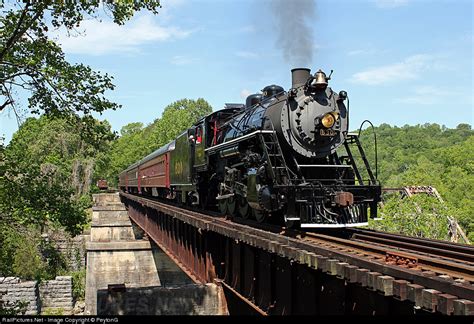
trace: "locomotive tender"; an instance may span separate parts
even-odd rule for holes
[[[327,85],[330,78],[321,70],[312,75],[307,68],[292,69],[292,87],[287,91],[275,85],[265,87],[262,94],[254,94],[247,97],[246,104],[226,104],[225,108],[203,118],[175,139],[129,167],[119,174],[119,187],[124,191],[170,199],[188,205],[196,205],[203,209],[213,210],[218,208],[221,213],[235,217],[253,218],[260,222],[271,221],[284,222],[287,227],[331,228],[367,225],[369,215],[375,218],[381,195],[381,188],[371,170],[357,136],[348,132],[349,112],[345,104],[348,94],[344,91],[336,93]],[[352,150],[355,146],[359,152],[365,168],[364,172],[356,165]],[[362,174],[367,174],[365,180]]]

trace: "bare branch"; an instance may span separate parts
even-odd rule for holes
[[[5,87],[5,86],[3,83],[2,85],[5,90],[6,96],[7,94],[8,100],[6,101],[10,101],[10,104],[15,115],[17,121],[18,129],[21,125],[21,119],[17,111],[15,106],[15,102],[11,94],[12,86],[11,84],[10,87],[10,88]],[[2,107],[3,110],[6,107]]]
[[[11,81],[7,81],[4,83],[14,85],[23,88],[25,90],[31,91],[34,89],[30,87],[27,86],[31,84],[30,83],[22,79],[23,83],[19,83]]]
[[[4,109],[9,105],[13,103],[14,102],[9,99],[7,99],[7,101],[3,103],[0,107],[0,111],[4,111],[2,110]]]
[[[5,78],[0,80],[0,83],[8,82],[8,80],[12,80],[16,77],[26,74],[24,71],[20,71],[22,72],[15,73],[11,75],[9,75]]]
[[[21,119],[15,107],[15,105],[12,105],[12,108],[16,118],[17,122],[18,129],[19,128],[20,128],[22,123]]]

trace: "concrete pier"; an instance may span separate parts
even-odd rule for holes
[[[94,202],[90,240],[86,245],[87,254],[86,293],[86,304],[85,315],[102,315],[151,315],[168,314],[175,315],[198,314],[211,315],[227,313],[221,288],[213,284],[204,285],[196,285],[154,242],[150,241],[141,229],[131,222],[124,205],[122,205],[118,194],[94,194]]]

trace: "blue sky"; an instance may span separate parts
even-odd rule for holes
[[[126,124],[139,121],[147,125],[160,116],[165,106],[182,98],[205,98],[217,111],[227,102],[243,102],[247,94],[257,92],[269,84],[278,84],[288,90],[291,80],[290,68],[298,67],[285,59],[282,50],[277,47],[278,32],[277,23],[271,9],[279,2],[256,0],[226,1],[209,0],[162,0],[163,10],[157,15],[141,12],[123,26],[115,25],[105,17],[102,22],[92,19],[83,23],[79,29],[85,36],[67,38],[62,30],[52,34],[62,45],[69,61],[86,63],[93,68],[113,75],[117,90],[108,93],[108,98],[122,105],[122,109],[105,113],[97,118],[108,120],[117,131]],[[363,120],[369,119],[376,125],[383,123],[394,125],[437,123],[452,127],[460,123],[474,124],[473,93],[473,5],[471,0],[446,1],[440,0],[315,0],[315,7],[308,25],[311,30],[310,39],[313,55],[308,65],[314,73],[320,68],[327,72],[334,70],[330,86],[336,91],[345,90],[349,93],[351,114],[351,129],[357,128]],[[12,112],[0,112],[0,135],[4,134],[7,144],[18,127]],[[296,7],[298,1],[287,1]]]

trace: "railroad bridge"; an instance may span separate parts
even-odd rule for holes
[[[341,235],[318,234],[287,230],[270,226],[264,227],[233,222],[225,218],[215,217],[153,200],[120,192],[120,199],[128,211],[128,216],[137,225],[197,284],[215,283],[224,291],[227,310],[223,313],[236,314],[288,315],[330,315],[334,314],[397,315],[429,314],[436,315],[474,315],[474,247],[359,229],[343,231]]]

